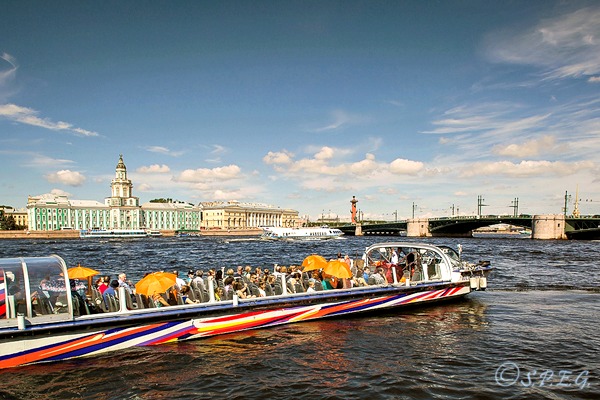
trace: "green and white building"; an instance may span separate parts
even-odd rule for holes
[[[170,230],[200,230],[202,215],[201,207],[182,202],[168,203],[145,203],[140,206],[138,197],[133,196],[132,192],[133,184],[127,177],[127,171],[121,154],[116,169],[115,177],[111,182],[111,196],[106,198],[104,204],[93,200],[69,200],[67,196],[47,194],[39,196],[29,196],[27,205],[28,223],[30,230],[43,231],[67,229],[147,229]]]

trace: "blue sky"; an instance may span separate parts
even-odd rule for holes
[[[328,213],[348,217],[353,194],[365,218],[410,218],[416,203],[415,216],[449,216],[453,205],[461,215],[477,214],[477,196],[485,198],[484,214],[512,214],[511,202],[518,197],[520,213],[561,213],[566,190],[571,194],[570,210],[578,184],[582,214],[600,214],[600,3],[592,1],[278,1],[161,2],[155,1],[3,1],[0,24],[0,203],[24,208],[28,195],[63,193],[74,199],[103,201],[108,195],[118,157],[122,152],[135,192],[142,202],[163,196],[190,202],[229,200],[264,203],[295,209],[313,219]]]

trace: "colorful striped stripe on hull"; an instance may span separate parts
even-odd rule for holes
[[[463,296],[470,292],[469,286],[458,286],[409,294],[403,293],[372,298],[278,309],[245,312],[238,314],[219,317],[202,318],[151,324],[133,327],[102,330],[93,333],[53,336],[0,343],[0,369],[33,363],[55,361],[110,352],[136,346],[154,345],[182,340],[199,338],[259,328],[361,312],[366,312]]]

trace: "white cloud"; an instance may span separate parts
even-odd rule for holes
[[[176,181],[183,182],[199,183],[215,181],[225,181],[240,178],[241,176],[241,170],[236,164],[223,167],[218,167],[210,169],[202,168],[193,170],[191,169],[184,170],[179,176],[175,178]]]
[[[421,162],[404,159],[396,159],[390,163],[389,168],[390,172],[397,175],[415,175],[424,169],[424,164]]]
[[[50,191],[50,194],[54,196],[62,196],[71,197],[72,195],[72,194],[63,190],[55,188]]]
[[[497,145],[492,150],[493,153],[501,156],[509,157],[522,158],[535,157],[546,151],[553,150],[556,146],[556,141],[554,137],[550,135],[545,135],[538,138],[526,141],[520,144]]]
[[[154,165],[139,167],[136,171],[140,173],[166,173],[170,172],[170,168],[166,165],[162,164],[164,165],[152,164]]]
[[[280,151],[282,152],[275,152],[269,151],[263,158],[263,162],[268,165],[288,165],[292,163],[292,158],[295,155],[285,150]]]
[[[23,165],[34,167],[39,167],[47,169],[50,168],[55,168],[68,165],[74,164],[74,161],[65,159],[57,159],[46,156],[41,154],[36,153],[32,153],[28,155],[27,162]]]
[[[2,53],[0,56],[0,60],[4,60],[6,63],[0,61],[0,102],[6,101],[4,100],[9,97],[5,89],[8,85],[8,83],[14,79],[18,66],[16,59],[10,55],[6,53]]]
[[[331,119],[333,120],[330,124],[314,129],[313,128],[313,132],[320,133],[318,132],[334,131],[345,127],[349,125],[352,125],[364,122],[367,118],[357,115],[353,115],[342,110],[335,110],[331,112]]]
[[[178,157],[184,154],[186,152],[182,151],[173,151],[168,148],[160,146],[147,146],[143,148],[150,152],[162,154],[174,157]]]
[[[593,76],[588,79],[588,82],[593,83],[600,83],[600,76]]]
[[[57,172],[45,175],[45,177],[48,181],[52,183],[56,183],[56,182],[71,186],[80,186],[86,181],[86,177],[79,172],[75,171],[65,170],[61,170]]]
[[[544,69],[544,76],[549,79],[575,78],[586,76],[596,75],[600,73],[600,30],[600,7],[596,4],[591,6],[540,21],[537,25],[526,31],[512,31],[508,33],[494,33],[489,38],[488,49],[491,60],[508,63],[539,66]]]
[[[12,104],[4,104],[0,106],[0,116],[16,122],[43,128],[56,131],[69,131],[81,136],[92,137],[99,136],[99,134],[95,132],[75,127],[71,124],[63,121],[54,122],[46,118],[41,118],[37,116],[38,112],[32,109]]]
[[[507,161],[500,161],[496,162],[486,162],[476,163],[464,167],[460,175],[462,177],[485,176],[495,175],[500,176],[506,176],[518,178],[525,178],[544,175],[551,176],[568,176],[584,170],[592,170],[598,167],[593,162],[589,161],[568,162],[556,161],[522,161],[519,163],[514,163]]]

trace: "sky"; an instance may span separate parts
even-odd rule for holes
[[[577,192],[581,214],[600,214],[600,3],[596,1],[203,1],[49,1],[4,0],[0,18],[0,204],[25,208],[28,197],[47,193],[66,194],[70,199],[105,201],[119,157],[122,153],[135,194],[142,203],[161,197],[193,203],[234,200],[295,209],[313,221],[324,215],[349,219],[352,195],[364,219],[400,220],[413,217],[477,215],[479,195],[483,200],[482,214],[513,214],[516,201],[522,214],[562,214],[567,193],[568,212],[572,212]]]

